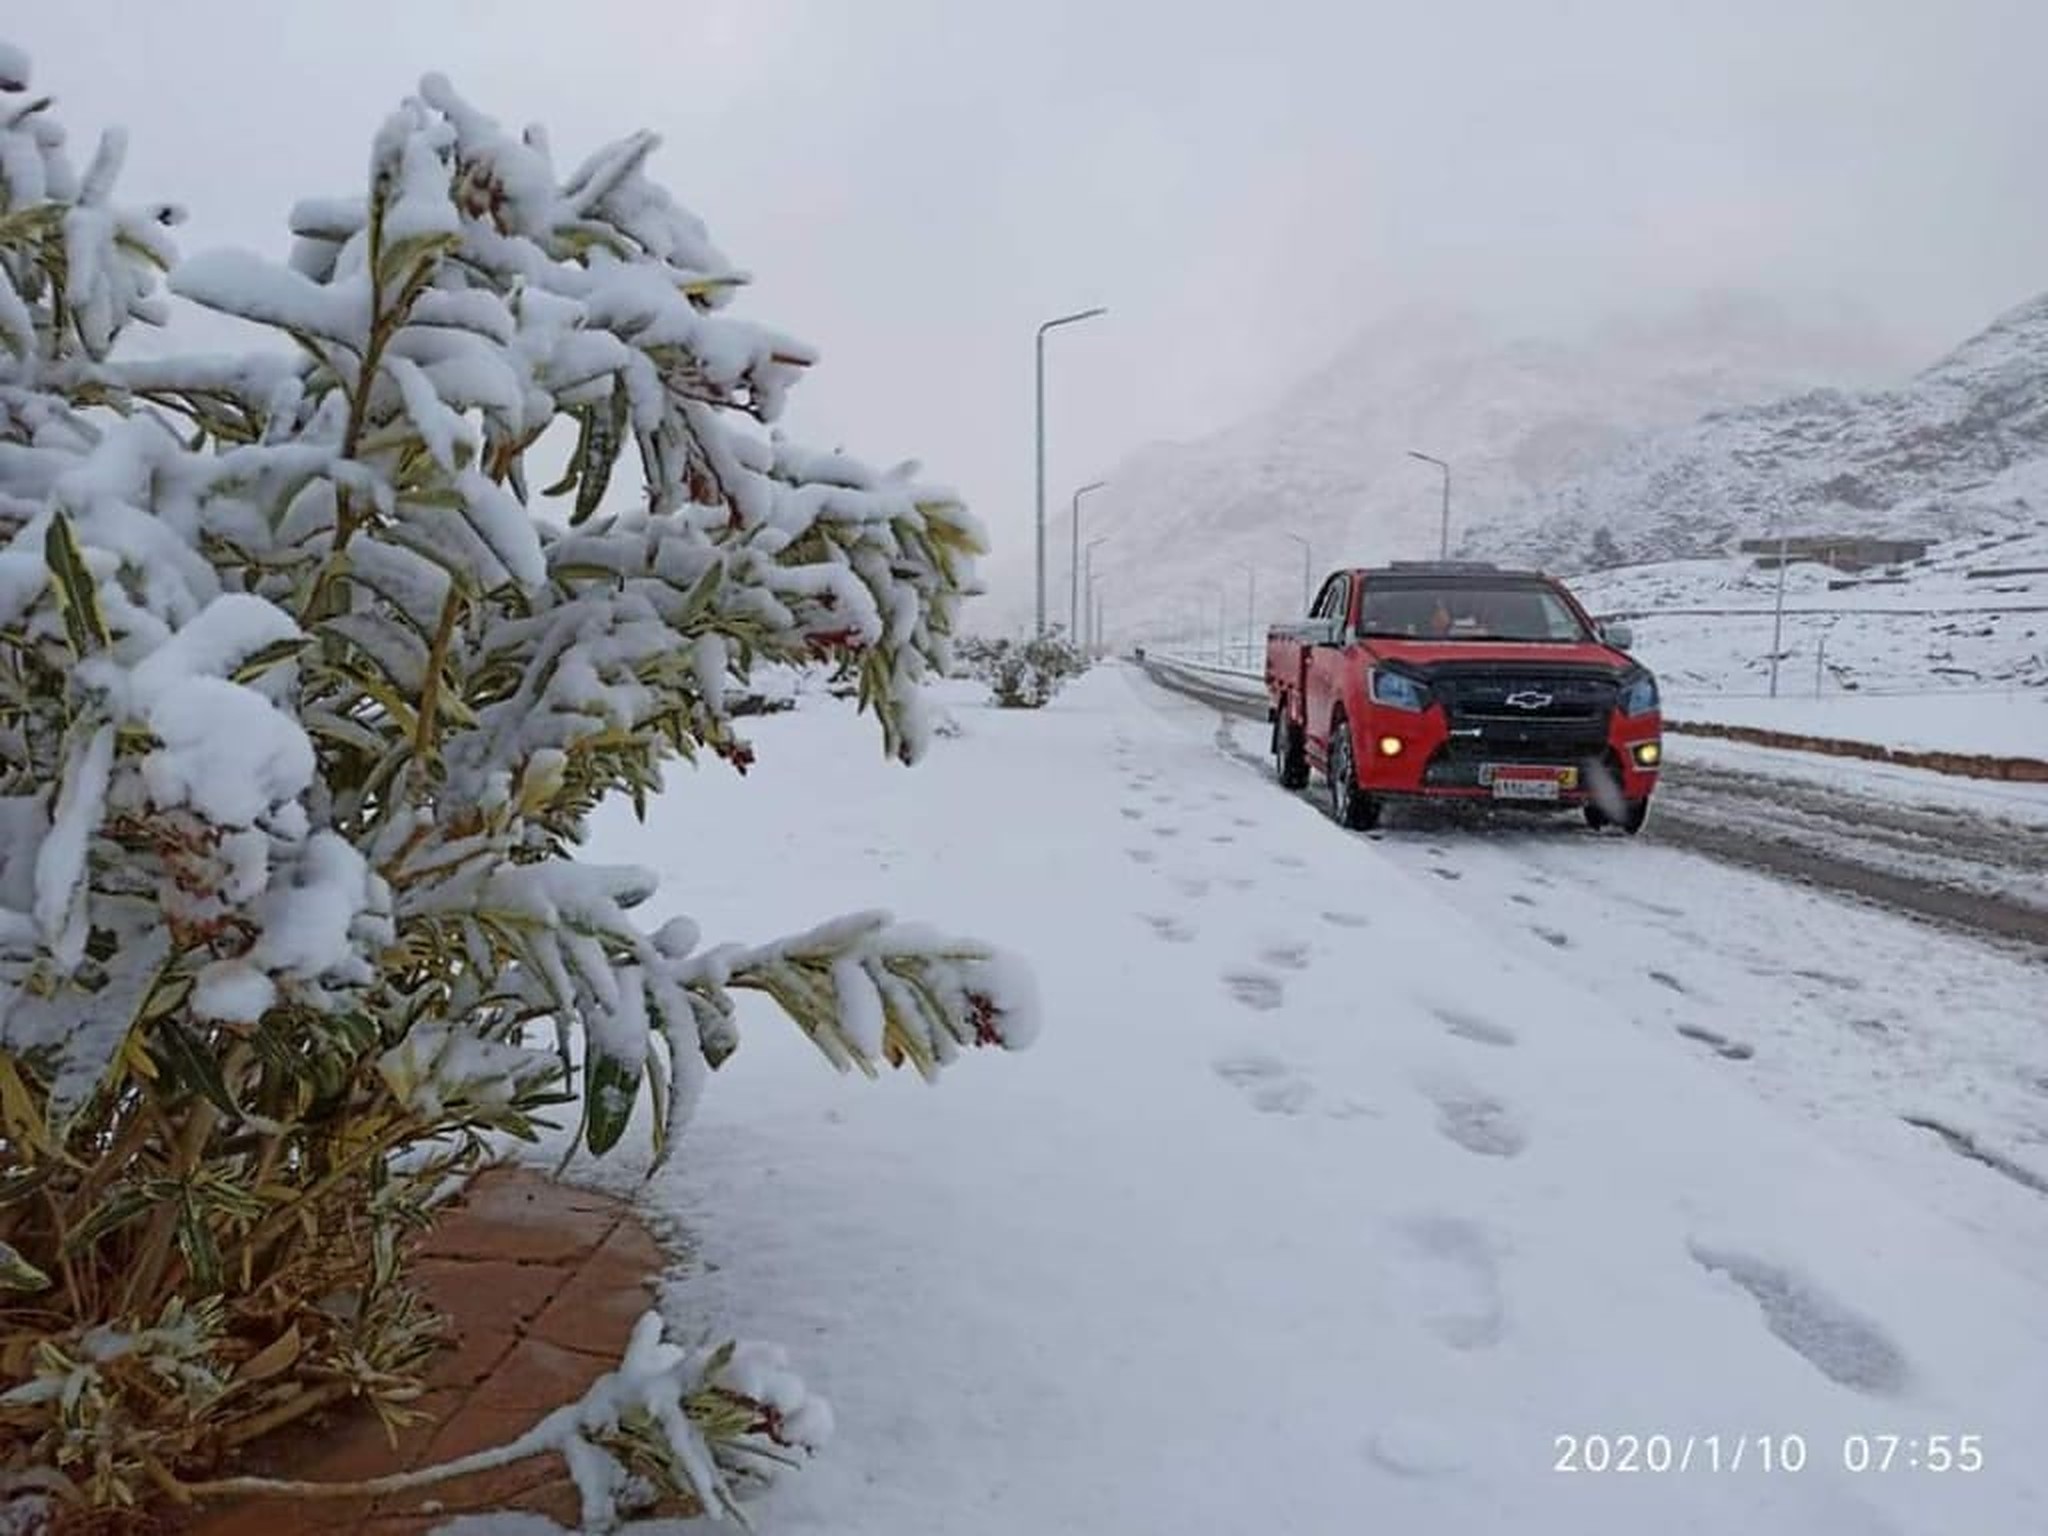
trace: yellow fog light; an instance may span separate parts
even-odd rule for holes
[[[1635,745],[1632,750],[1636,763],[1643,767],[1655,767],[1661,762],[1661,743],[1657,741],[1650,741]]]
[[[1389,736],[1385,736],[1379,739],[1378,745],[1380,753],[1384,756],[1391,757],[1398,756],[1404,749],[1404,744],[1400,738]]]

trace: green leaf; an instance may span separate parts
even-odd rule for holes
[[[602,1155],[616,1145],[626,1127],[638,1095],[641,1073],[638,1067],[608,1056],[597,1056],[587,1063],[585,1077],[585,1143],[593,1155]]]
[[[275,667],[295,658],[310,644],[310,637],[301,636],[273,642],[255,651],[238,665],[231,674],[231,680],[239,684],[250,683]]]
[[[594,409],[589,415],[592,431],[579,462],[580,485],[570,523],[574,527],[586,521],[595,511],[607,490],[628,422],[628,400],[623,383],[615,383],[607,409],[601,414]]]
[[[164,1074],[184,1087],[200,1095],[230,1119],[240,1121],[242,1115],[211,1051],[176,1020],[166,1019],[158,1025],[150,1049]]]
[[[21,1256],[17,1250],[4,1241],[0,1241],[0,1292],[35,1294],[47,1289],[52,1283],[49,1277]]]
[[[97,598],[96,590],[67,517],[60,512],[53,517],[45,536],[45,556],[73,651],[82,655],[111,641]]]
[[[84,1221],[67,1232],[61,1251],[66,1258],[73,1257],[89,1249],[99,1241],[150,1211],[158,1201],[158,1191],[146,1185],[129,1184],[118,1187],[109,1193]]]
[[[575,412],[579,425],[578,441],[566,465],[560,480],[543,490],[542,495],[548,497],[562,496],[577,486],[588,450],[593,430],[594,408],[586,408]]]

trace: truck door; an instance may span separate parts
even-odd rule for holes
[[[1305,647],[1303,661],[1304,736],[1309,757],[1319,764],[1326,762],[1328,727],[1336,703],[1347,642],[1352,581],[1349,573],[1339,573],[1328,579],[1310,615],[1315,619],[1333,619],[1338,622],[1340,638],[1338,645]]]

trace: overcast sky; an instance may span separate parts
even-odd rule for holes
[[[75,136],[118,121],[133,131],[126,194],[189,204],[188,251],[231,242],[282,252],[284,213],[297,196],[359,191],[372,130],[428,68],[503,120],[547,122],[564,168],[602,140],[647,125],[667,140],[655,169],[759,284],[742,311],[819,345],[825,361],[795,396],[789,422],[807,438],[883,461],[914,456],[962,490],[1004,541],[1029,536],[1032,330],[1042,317],[1099,303],[1112,315],[1054,339],[1051,480],[1055,499],[1149,439],[1192,437],[1264,402],[1374,316],[1416,300],[1470,302],[1549,321],[1660,302],[1712,284],[1848,297],[1931,350],[2048,285],[2048,5],[2039,0],[1173,0],[469,0],[236,0],[65,0],[9,6],[0,34],[26,47]]]

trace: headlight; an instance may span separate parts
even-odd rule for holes
[[[1373,703],[1405,711],[1418,712],[1428,707],[1429,701],[1427,690],[1418,680],[1401,673],[1375,668],[1370,675],[1370,692]]]
[[[1659,695],[1654,677],[1647,673],[1641,673],[1623,683],[1618,700],[1618,708],[1625,716],[1638,716],[1657,710],[1659,706]]]

